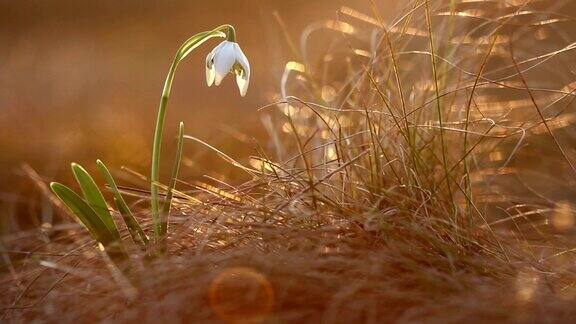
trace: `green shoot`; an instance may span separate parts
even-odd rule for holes
[[[71,163],[71,167],[75,177],[80,187],[84,197],[87,202],[106,226],[110,232],[118,232],[117,228],[108,209],[108,207],[102,194],[92,177],[89,174],[83,167],[75,163]]]
[[[53,181],[50,186],[53,191],[58,197],[80,221],[87,229],[92,237],[103,245],[113,258],[125,258],[126,256],[120,244],[120,236],[118,230],[111,230],[91,206],[72,190],[64,185]]]
[[[100,171],[103,175],[114,196],[114,200],[115,204],[123,219],[127,227],[134,242],[144,247],[148,244],[149,240],[131,211],[120,193],[118,188],[111,174],[108,169],[105,165],[100,159],[96,161],[98,167]]]
[[[173,192],[175,188],[179,170],[182,154],[183,148],[184,130],[184,126],[183,122],[180,122],[179,129],[176,155],[172,171],[171,178],[163,207],[162,214],[162,229],[163,233],[167,233],[168,219],[171,207],[171,201],[173,197]]]

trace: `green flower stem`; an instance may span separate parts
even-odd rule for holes
[[[153,223],[153,227],[156,240],[159,242],[162,238],[166,234],[159,217],[159,202],[158,191],[161,148],[163,131],[166,114],[166,109],[174,78],[178,64],[191,52],[200,45],[209,39],[215,37],[220,37],[225,38],[230,41],[236,41],[235,29],[230,25],[223,25],[211,31],[199,33],[188,39],[179,49],[170,67],[163,89],[159,107],[153,143],[151,171],[151,211]]]

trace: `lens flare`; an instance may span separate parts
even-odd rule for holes
[[[223,270],[212,282],[208,291],[209,302],[214,312],[223,320],[230,323],[257,323],[263,321],[269,314],[273,308],[274,300],[274,292],[272,286],[267,278],[262,274],[251,268],[245,267],[234,267]]]

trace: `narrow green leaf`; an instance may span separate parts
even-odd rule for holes
[[[72,162],[71,167],[75,177],[81,189],[85,199],[111,232],[118,232],[117,228],[111,215],[108,209],[108,207],[102,194],[94,180],[84,168],[78,164]]]
[[[122,196],[111,174],[108,169],[105,165],[100,159],[96,161],[98,167],[100,171],[103,175],[114,195],[114,201],[128,228],[132,238],[135,243],[147,245],[149,240],[131,211]]]
[[[168,219],[171,207],[171,201],[173,197],[173,191],[175,188],[180,166],[183,148],[184,130],[184,123],[180,122],[179,126],[179,130],[177,144],[177,150],[173,167],[170,181],[163,207],[162,214],[162,224],[161,222],[162,235],[166,235],[167,229]]]
[[[105,246],[106,246],[120,239],[119,234],[116,230],[115,232],[110,231],[106,225],[93,209],[77,194],[72,190],[64,185],[54,182],[49,185],[53,191],[66,206],[71,210],[74,215],[76,215],[81,222],[88,230],[94,239],[100,242]]]
[[[139,226],[136,222],[137,229],[130,221],[131,212],[128,208],[125,203],[120,202],[115,196],[114,201],[116,207],[122,216],[126,224],[132,239],[136,244],[143,248],[145,248],[148,243],[148,237],[142,232],[141,234],[138,230]]]

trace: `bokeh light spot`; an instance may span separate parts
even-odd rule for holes
[[[243,267],[234,267],[225,269],[213,280],[209,288],[208,295],[210,304],[215,313],[223,320],[229,323],[258,323],[265,319],[271,312],[274,302],[274,291],[268,279],[262,274],[251,268]]]

